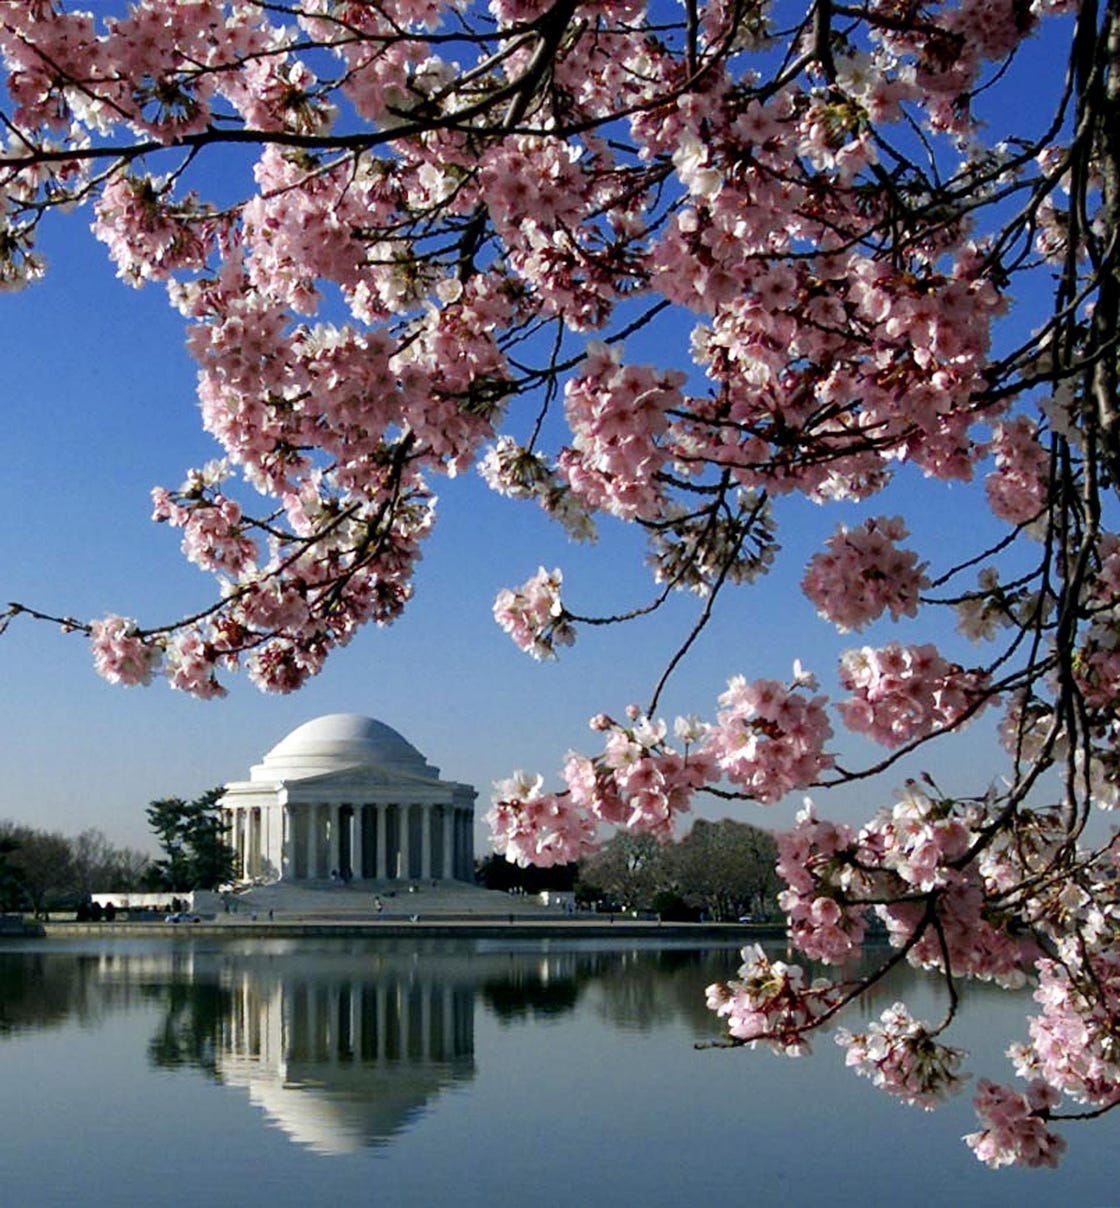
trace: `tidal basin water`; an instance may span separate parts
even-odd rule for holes
[[[934,1114],[896,1105],[843,1067],[843,1052],[826,1036],[812,1056],[792,1061],[761,1052],[695,1049],[719,1033],[702,1000],[705,984],[734,974],[738,950],[622,944],[363,941],[206,941],[177,936],[150,940],[5,942],[0,948],[0,1203],[27,1208],[311,1205],[482,1208],[691,1208],[695,1205],[1055,1205],[1120,1205],[1117,1117],[1065,1129],[1071,1147],[1060,1170],[989,1172],[959,1140],[976,1126],[967,1091]],[[958,1040],[973,1047],[972,1074],[1011,1080],[1002,1050],[1009,1036],[1023,1036],[1031,999],[979,987],[966,991]],[[906,972],[869,1004],[874,1015],[903,994],[929,1019],[945,1006],[939,988]]]

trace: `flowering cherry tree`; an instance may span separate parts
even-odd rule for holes
[[[1119,848],[1084,838],[1089,816],[1120,798],[1120,537],[1111,529],[1120,464],[1120,2],[1079,0],[489,0],[143,0],[82,9],[56,0],[0,6],[0,48],[7,74],[0,145],[0,282],[13,291],[42,275],[36,232],[52,211],[82,207],[127,285],[161,284],[186,321],[204,423],[225,454],[153,496],[155,519],[181,531],[185,556],[217,580],[213,606],[169,625],[47,616],[30,602],[8,607],[88,634],[99,673],[125,685],[164,676],[176,689],[211,698],[239,665],[266,691],[295,690],[365,623],[389,624],[409,602],[415,565],[434,518],[433,478],[478,468],[495,491],[536,503],[581,541],[610,516],[648,535],[654,609],[677,591],[698,597],[697,626],[668,661],[668,675],[728,591],[762,577],[778,556],[782,505],[793,496],[858,508],[804,567],[803,591],[840,636],[904,617],[913,625],[950,612],[977,652],[969,667],[924,643],[837,646],[843,699],[829,701],[798,663],[787,682],[752,677],[745,652],[710,718],[659,719],[662,680],[646,706],[591,720],[602,749],[567,756],[559,792],[524,772],[497,786],[492,820],[497,848],[520,862],[567,862],[594,848],[604,824],[664,836],[699,791],[762,803],[868,775],[998,709],[1003,750],[987,783],[965,800],[914,783],[858,830],[826,822],[808,804],[779,846],[791,945],[837,973],[824,979],[750,951],[738,979],[708,991],[734,1042],[796,1050],[900,960],[937,972],[952,990],[946,1019],[920,1022],[900,1003],[859,1034],[838,1031],[850,1065],[899,1098],[926,1108],[959,1083],[960,1054],[945,1042],[962,978],[1036,984],[1039,1013],[1012,1058],[1023,1088],[980,1084],[972,1149],[990,1165],[1053,1163],[1062,1146],[1052,1121],[1101,1114],[1120,1101]],[[923,552],[875,498],[905,474],[947,485],[980,478],[1000,536],[988,545]],[[561,570],[542,570],[496,599],[495,619],[528,654],[549,658],[590,622],[564,599]],[[1045,113],[998,101],[1030,39],[1045,39],[1054,87]],[[893,945],[877,971],[853,981],[843,973],[875,922]],[[882,749],[869,768],[844,762],[845,734]],[[627,347],[654,333],[666,363],[646,364]],[[227,167],[252,159],[251,185]]]

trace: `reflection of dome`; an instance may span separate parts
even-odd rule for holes
[[[243,961],[235,974],[222,970],[230,1007],[214,1038],[214,1070],[225,1084],[248,1088],[250,1098],[289,1138],[322,1154],[346,1153],[385,1144],[426,1112],[445,1088],[474,1078],[474,1029],[473,960],[442,959],[436,966],[423,966],[413,946],[400,950],[380,945],[362,961],[344,949],[328,955],[276,951],[258,961]]]
[[[466,1061],[453,1065],[391,1063],[387,1066],[364,1065],[352,1070],[326,1066],[312,1071],[322,1078],[330,1078],[330,1085],[286,1081],[265,1070],[222,1068],[223,1077],[233,1084],[247,1084],[251,1101],[259,1106],[269,1120],[292,1140],[326,1156],[354,1153],[364,1148],[384,1146],[434,1107],[434,1101],[447,1086],[474,1078],[474,1064]]]
[[[297,779],[357,766],[371,766],[438,780],[439,770],[428,765],[422,754],[397,732],[381,722],[356,714],[330,714],[312,720],[299,726],[272,748],[252,771],[252,779],[273,781]]]

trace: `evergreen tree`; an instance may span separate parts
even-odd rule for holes
[[[234,851],[226,841],[224,824],[217,804],[224,790],[216,786],[190,802],[176,797],[152,801],[147,810],[148,821],[165,855],[152,866],[150,881],[155,887],[176,892],[213,888],[233,878]]]

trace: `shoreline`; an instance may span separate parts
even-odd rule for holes
[[[785,939],[785,924],[683,923],[628,919],[574,919],[473,917],[392,918],[361,919],[316,917],[310,914],[272,919],[234,919],[196,923],[167,924],[162,922],[27,922],[23,935],[11,934],[3,938],[21,939],[90,938],[162,938],[177,942],[190,938],[243,940],[251,938],[427,938],[587,940],[618,939],[665,939],[744,944],[756,939]]]

